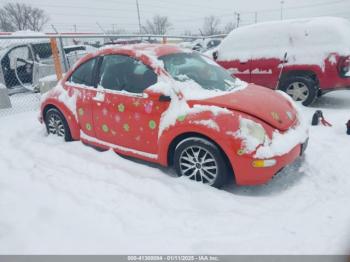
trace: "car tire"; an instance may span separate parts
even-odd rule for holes
[[[318,91],[317,84],[315,80],[307,76],[293,76],[295,77],[290,77],[283,81],[281,86],[280,89],[281,90],[285,92],[292,97],[292,99],[296,101],[300,101],[304,106],[308,106],[312,104],[316,99],[318,95]]]
[[[68,143],[68,141],[72,141],[72,138],[70,130],[67,122],[64,116],[59,110],[55,108],[51,108],[46,112],[45,117],[45,123],[48,134],[57,135],[55,136],[63,137]]]
[[[227,160],[218,146],[204,138],[196,137],[190,137],[182,141],[176,146],[174,154],[174,167],[178,176],[185,176],[189,179],[207,184],[216,188],[222,187],[227,181],[229,172]]]

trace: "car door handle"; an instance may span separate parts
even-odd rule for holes
[[[104,102],[105,97],[105,93],[103,92],[97,92],[95,96],[94,98],[93,96],[93,100],[97,102]]]

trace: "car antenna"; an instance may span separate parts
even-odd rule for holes
[[[284,54],[283,60],[281,64],[282,64],[281,69],[279,73],[278,80],[277,78],[277,83],[275,89],[276,90],[278,90],[280,83],[281,79],[285,64],[287,62],[287,58],[288,54],[286,51]]]

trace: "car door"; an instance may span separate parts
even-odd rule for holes
[[[230,72],[230,74],[242,80],[247,82],[251,82],[251,60],[249,59],[240,59],[236,58],[238,59],[233,59],[229,61],[217,61],[219,64]]]
[[[12,48],[2,59],[1,64],[4,75],[5,82],[7,87],[9,88],[17,86],[26,85],[32,83],[33,73],[33,67],[34,63],[33,59],[33,55],[28,45],[21,45]]]
[[[51,75],[55,74],[55,70],[54,63],[52,55],[52,51],[51,46],[49,42],[43,42],[45,43],[38,42],[40,43],[33,43],[32,42],[31,47],[33,51],[35,63],[34,62],[33,77],[33,84],[34,86],[38,85],[40,79],[45,77]]]
[[[98,58],[92,58],[79,66],[71,75],[66,83],[64,83],[68,93],[73,94],[76,98],[76,102],[74,99],[70,101],[71,105],[70,106],[75,109],[75,113],[78,119],[79,124],[82,132],[91,137],[95,137],[95,132],[93,128],[92,100],[96,97],[97,92],[96,87],[96,73],[98,62]]]
[[[140,61],[128,56],[122,55],[105,55],[101,64],[99,75],[99,86],[97,95],[93,102],[93,114],[94,126],[97,138],[106,142],[112,143],[118,149],[124,151],[128,151],[132,150],[138,154],[147,153],[155,154],[157,152],[158,136],[158,129],[161,115],[169,107],[169,102],[162,102],[148,95],[143,91],[157,82],[157,75],[152,69],[144,64]]]
[[[282,66],[279,66],[283,64],[283,59],[277,58],[256,58],[251,60],[251,82],[259,85],[267,87],[273,89],[275,89],[277,85],[279,76],[281,71]]]

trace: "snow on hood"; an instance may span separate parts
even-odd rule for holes
[[[235,59],[246,60],[253,58],[282,58],[287,51],[288,54],[288,64],[316,64],[323,68],[324,66],[324,61],[330,53],[336,52],[341,55],[350,55],[350,23],[347,19],[331,17],[320,17],[318,18],[302,19],[268,22],[242,27],[234,30],[226,37],[218,48],[218,61],[230,61]]]

